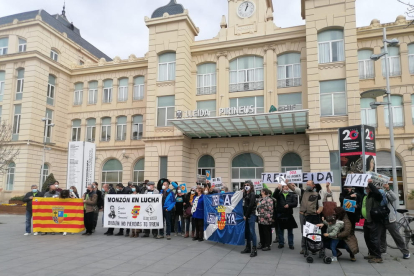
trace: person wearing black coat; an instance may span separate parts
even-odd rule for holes
[[[101,190],[98,189],[99,184],[96,182],[91,183],[93,184],[94,191],[97,195],[97,208],[95,212],[94,213],[94,217],[93,228],[92,232],[94,233],[97,225],[99,214],[99,210],[102,209],[103,205],[103,201],[102,194]]]
[[[243,194],[244,198],[243,210],[245,223],[245,227],[246,247],[241,253],[243,254],[247,253],[251,253],[249,257],[253,257],[257,256],[257,239],[255,231],[255,225],[257,217],[255,213],[257,205],[256,202],[256,198],[253,183],[249,180],[245,181]],[[251,241],[253,244],[253,249],[251,246]]]
[[[288,241],[289,247],[292,251],[294,248],[294,241],[293,228],[299,228],[293,216],[293,208],[296,208],[298,204],[298,198],[297,194],[291,191],[287,185],[279,185],[275,190],[273,196],[276,200],[276,217],[279,236],[279,244],[278,248],[284,248],[284,230],[287,229],[288,233]]]
[[[32,191],[27,193],[24,197],[22,201],[26,203],[26,231],[25,235],[30,235],[31,231],[32,210],[32,202],[34,197],[44,197],[44,195],[42,192],[38,191],[38,189],[37,185],[32,185],[31,187]],[[34,231],[34,235],[36,235],[39,233],[35,232]]]
[[[128,194],[128,192],[127,192],[122,184],[123,183],[120,183],[116,185],[116,189],[115,194]],[[106,235],[109,236],[114,235],[113,232],[114,232],[114,228],[109,228]],[[119,231],[115,236],[121,236],[125,235],[123,233],[124,228],[120,228]],[[126,237],[129,237],[129,229],[127,229],[127,233]]]
[[[348,219],[349,219],[352,225],[352,231],[355,231],[355,226],[356,222],[358,222],[361,216],[362,201],[362,197],[355,191],[354,187],[345,187],[340,195],[340,201],[341,207],[343,207],[343,203],[345,199],[356,201],[355,211],[354,213],[350,212],[347,212]]]

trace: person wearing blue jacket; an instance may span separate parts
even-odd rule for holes
[[[199,242],[203,241],[204,233],[204,196],[203,187],[199,186],[196,191],[197,191],[195,196],[193,200],[192,210],[191,210],[194,220],[196,227],[195,235],[193,239],[192,238],[193,241],[198,240]]]
[[[166,234],[167,240],[171,239],[170,235],[171,233],[171,218],[175,204],[175,196],[172,190],[169,188],[170,184],[169,180],[165,180],[162,184],[162,189],[160,193],[162,194],[163,217],[166,223]],[[159,234],[156,239],[160,239],[164,238],[164,229],[160,229]]]

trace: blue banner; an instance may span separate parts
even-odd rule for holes
[[[243,191],[239,191],[235,193],[230,193],[207,195],[204,196],[204,236],[206,240],[235,245],[245,245],[245,221],[243,218]]]

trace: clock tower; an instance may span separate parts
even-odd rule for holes
[[[240,36],[257,35],[263,35],[274,31],[275,26],[273,22],[273,5],[272,0],[228,0],[228,16],[227,37],[230,38],[234,36],[236,38]]]

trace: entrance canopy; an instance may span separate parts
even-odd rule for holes
[[[173,125],[182,131],[184,135],[193,138],[206,138],[229,137],[254,136],[259,135],[293,134],[304,133],[308,127],[308,110],[295,110],[293,111],[288,111],[249,115],[240,115],[213,117],[194,118],[186,119],[177,119],[169,120]]]

